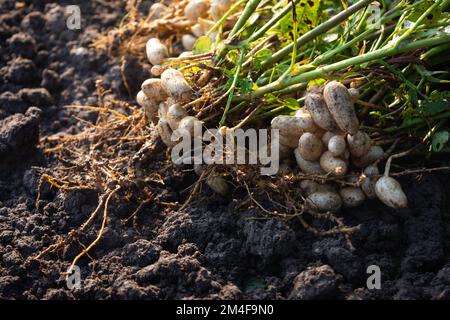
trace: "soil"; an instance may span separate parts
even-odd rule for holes
[[[157,203],[146,206],[134,223],[124,225],[121,220],[132,212],[133,204],[112,203],[109,222],[101,242],[80,263],[82,281],[80,289],[68,290],[64,274],[73,258],[83,248],[75,246],[30,263],[26,261],[84,222],[97,204],[97,194],[90,191],[66,192],[44,187],[37,208],[35,203],[40,167],[49,167],[49,161],[38,147],[40,137],[58,132],[75,133],[80,125],[69,105],[96,105],[95,84],[98,79],[118,97],[131,100],[128,89],[134,94],[138,86],[125,88],[121,74],[125,74],[128,83],[141,83],[149,67],[131,59],[123,63],[111,60],[91,47],[99,33],[115,26],[125,13],[123,1],[0,1],[0,299],[334,299],[450,299],[450,175],[433,175],[403,178],[401,182],[410,201],[409,209],[392,210],[375,201],[368,201],[361,208],[340,212],[347,226],[362,226],[351,238],[355,251],[350,251],[343,236],[321,238],[308,233],[297,220],[287,221],[280,218],[259,219],[256,210],[237,211],[237,203],[216,195],[207,188],[202,188],[202,201],[195,201],[184,212]],[[196,180],[193,173],[180,170],[165,178],[159,194],[164,201],[183,203],[186,197],[184,190]],[[82,14],[82,30],[67,30],[65,5],[79,4]],[[368,289],[366,285],[369,265],[378,265],[381,271],[381,289]],[[92,228],[79,240],[87,244],[96,237],[96,228]],[[155,165],[163,165],[164,159],[162,155]]]

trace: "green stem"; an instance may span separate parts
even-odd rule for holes
[[[415,127],[420,127],[428,124],[429,123],[429,119],[419,118],[412,120],[406,124],[398,127],[394,127],[388,128],[383,130],[383,132],[390,134],[390,133],[394,133],[408,129]],[[431,121],[436,121],[450,118],[450,111],[446,111],[431,118]]]
[[[294,43],[293,48],[290,65],[288,69],[284,72],[280,78],[281,79],[280,81],[289,76],[290,73],[294,70],[297,57],[297,52],[298,44],[297,46],[298,32],[298,23],[296,9],[295,5],[292,9],[293,17],[293,45]]]
[[[234,96],[234,92],[241,69],[245,55],[246,50],[244,49],[246,48],[242,48],[239,59],[231,86],[227,93],[228,95],[227,103],[223,114],[221,119],[219,123],[219,127],[222,127],[225,123],[227,114],[231,105]]]
[[[446,0],[442,3],[441,8],[443,10],[447,9],[448,6],[449,8],[450,4],[450,0]]]
[[[287,14],[289,13],[292,7],[292,2],[289,2],[287,6],[277,13],[262,27],[257,31],[248,39],[243,41],[243,42],[250,43],[258,39],[264,35],[265,35],[265,33]],[[295,0],[294,2],[295,4],[300,0]],[[280,1],[283,2],[285,1]]]
[[[225,23],[229,16],[231,16],[241,5],[241,4],[245,2],[245,0],[241,0],[241,1],[236,2],[224,15],[207,33],[206,35],[208,36],[212,33],[217,30]]]
[[[232,38],[242,29],[249,18],[254,12],[258,5],[260,4],[261,0],[248,0],[248,1],[240,17],[229,34],[228,37],[218,51],[214,60],[218,64],[220,64],[226,55],[230,48],[243,47],[240,45],[234,46],[229,44],[232,42]]]
[[[416,22],[414,22],[412,26],[407,29],[406,32],[395,41],[395,45],[397,46],[411,35],[428,15],[438,6],[442,3],[442,0],[437,0],[434,4],[427,9],[419,18]]]
[[[246,5],[242,13],[242,14],[228,36],[228,40],[232,39],[238,32],[242,29],[249,18],[254,12],[255,10],[258,6],[261,1],[262,0],[249,0]]]
[[[315,66],[320,65],[326,61],[334,57],[339,53],[349,48],[354,44],[360,41],[365,39],[369,34],[370,36],[373,29],[369,29],[367,30],[350,41],[344,44],[339,46],[332,50],[318,56],[311,64]]]
[[[391,46],[387,48],[384,48],[355,57],[351,58],[329,65],[318,68],[312,71],[307,72],[294,77],[289,78],[284,81],[276,81],[258,89],[252,93],[251,98],[256,99],[261,97],[268,93],[286,88],[293,85],[323,77],[328,73],[338,71],[353,66],[380,59],[402,53],[450,42],[450,34],[437,37],[418,41],[401,46]]]
[[[363,23],[365,23],[367,19],[368,18],[370,13],[366,10],[368,9],[366,8],[361,17],[361,18],[358,23],[356,27],[356,29],[358,32],[361,31],[362,27],[363,27]]]
[[[252,122],[253,121],[261,120],[269,117],[272,117],[283,112],[285,109],[289,109],[288,108],[284,106],[280,106],[266,112],[259,114],[252,118]]]
[[[320,35],[326,32],[339,24],[344,21],[353,14],[366,6],[374,0],[361,0],[347,9],[338,14],[327,21],[321,24],[315,28],[311,30],[298,39],[296,43],[298,47],[302,46],[315,38]],[[281,60],[292,52],[295,44],[291,43],[276,53],[262,65],[262,70],[266,70],[272,66],[272,65]]]
[[[307,83],[299,83],[285,88],[277,92],[280,95],[286,95],[298,92],[306,89],[307,87]]]
[[[230,109],[229,108],[228,114],[234,113],[240,111],[246,106],[248,105],[248,102],[247,101],[243,101],[241,102],[237,105]]]

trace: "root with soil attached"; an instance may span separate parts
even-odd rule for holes
[[[52,166],[43,172],[40,179],[36,205],[39,209],[40,197],[40,191],[45,183],[56,189],[67,192],[83,190],[94,190],[98,196],[98,204],[96,208],[81,226],[72,230],[57,243],[52,245],[35,256],[30,260],[38,260],[50,253],[63,249],[75,242],[81,244],[80,239],[95,222],[99,214],[103,210],[102,221],[96,237],[88,246],[81,245],[84,249],[74,258],[69,270],[76,264],[79,259],[88,254],[99,242],[108,223],[111,200],[141,203],[131,217],[136,216],[144,206],[149,205],[154,199],[152,192],[145,186],[141,186],[143,177],[136,173],[135,168],[131,162],[141,147],[156,139],[147,125],[143,111],[127,103],[108,98],[108,91],[103,90],[99,81],[97,88],[99,99],[99,106],[81,106],[76,109],[90,110],[98,115],[94,124],[84,121],[85,127],[78,133],[73,135],[61,134],[42,138],[41,144],[44,152],[52,158]]]

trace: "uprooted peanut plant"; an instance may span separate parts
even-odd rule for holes
[[[343,207],[358,207],[368,199],[377,198],[386,205],[395,209],[407,207],[408,201],[396,176],[449,169],[446,154],[450,152],[448,127],[450,117],[447,64],[450,47],[448,0],[380,0],[341,1],[297,0],[283,1],[261,0],[202,0],[174,1],[153,4],[148,13],[139,11],[140,1],[130,3],[130,12],[117,28],[98,40],[95,47],[108,50],[112,56],[133,55],[152,64],[151,71],[136,99],[141,108],[102,99],[101,104],[93,109],[99,113],[99,120],[74,137],[47,137],[44,142],[51,145],[50,152],[59,156],[61,169],[42,176],[43,180],[64,191],[88,188],[99,191],[99,206],[86,223],[45,253],[67,244],[103,210],[103,228],[107,221],[108,203],[112,197],[125,201],[139,200],[137,211],[156,199],[148,187],[148,179],[139,175],[139,158],[151,155],[149,143],[157,134],[169,149],[174,146],[173,132],[180,130],[193,134],[194,125],[199,124],[205,128],[218,128],[223,138],[242,128],[270,128],[279,130],[280,172],[273,176],[259,176],[257,166],[226,164],[193,168],[200,178],[181,210],[196,200],[203,182],[220,195],[231,198],[242,196],[239,208],[255,207],[264,215],[299,219],[304,227],[318,235],[343,234],[347,237],[358,228],[347,228],[337,213]],[[326,219],[333,225],[329,230],[317,230],[307,222],[311,219]],[[101,229],[98,238],[74,260],[87,253],[101,237]],[[80,158],[85,160],[69,170],[66,166]],[[440,164],[431,168],[429,159]]]

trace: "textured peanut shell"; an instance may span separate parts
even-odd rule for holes
[[[305,101],[305,107],[310,113],[315,123],[320,127],[328,131],[336,131],[337,127],[336,123],[328,108],[322,95],[318,93],[311,93],[311,92],[307,94]]]
[[[209,12],[210,17],[215,21],[216,21],[220,20],[223,16],[229,9],[231,6],[233,2],[233,0],[212,0]]]
[[[306,206],[307,210],[315,212],[336,212],[340,210],[342,206],[342,200],[338,194],[334,192],[317,192],[312,194],[307,198],[306,202]]]
[[[280,144],[281,144],[291,149],[291,150],[297,148],[298,146],[299,140],[296,135],[293,135],[287,136],[281,133],[279,135],[279,140]]]
[[[193,55],[193,52],[191,51],[185,51],[179,54],[179,58],[184,58],[189,57]]]
[[[172,130],[169,125],[167,119],[162,118],[158,120],[157,130],[163,142],[166,146],[171,147],[175,144],[174,143],[171,139],[172,135]]]
[[[369,151],[372,145],[370,137],[366,133],[362,131],[358,131],[355,135],[347,135],[347,140],[349,148],[349,150],[352,156],[357,157],[361,157],[367,154]]]
[[[380,159],[384,156],[384,152],[382,148],[379,146],[371,146],[369,150],[366,154],[361,157],[352,157],[351,162],[356,166],[360,168],[363,168],[374,163],[376,161]]]
[[[161,118],[165,118],[167,114],[168,108],[168,106],[167,102],[161,102],[158,107],[158,117]]]
[[[300,182],[300,187],[303,192],[308,196],[314,193],[318,192],[319,188],[319,183],[316,182],[311,180],[304,180]]]
[[[166,46],[160,42],[160,40],[156,38],[152,38],[147,42],[146,47],[146,51],[147,57],[149,61],[152,65],[161,65],[169,55],[168,54],[168,50]]]
[[[363,204],[366,198],[365,194],[364,193],[360,188],[352,187],[345,187],[340,190],[340,195],[342,199],[343,204],[345,207],[352,208],[357,207]]]
[[[197,24],[196,24],[191,27],[191,31],[194,36],[199,37],[203,36],[205,33],[202,27],[198,22]]]
[[[178,102],[187,102],[191,99],[192,90],[190,86],[180,71],[170,68],[166,70],[161,74],[161,81],[162,87],[167,93],[167,94]]]
[[[181,40],[182,42],[183,48],[188,51],[189,51],[193,50],[195,42],[196,42],[196,38],[192,35],[188,34],[184,34],[186,35],[183,35]]]
[[[303,159],[303,158],[300,153],[298,148],[297,147],[294,151],[294,156],[295,154],[296,161],[299,167],[303,173],[317,175],[321,175],[325,173],[322,169],[319,162],[317,161],[310,161]]]
[[[160,3],[155,3],[150,7],[149,12],[149,16],[150,16],[152,20],[154,20],[162,18],[167,11],[168,9],[168,7]]]
[[[178,127],[180,122],[183,118],[187,116],[187,113],[185,109],[178,104],[172,104],[168,109],[166,117],[170,126],[172,130],[176,130]]]
[[[342,176],[346,174],[348,170],[348,166],[345,160],[333,156],[330,151],[325,151],[322,155],[320,159],[320,165],[321,167],[325,172],[330,174],[334,176]]]
[[[328,151],[330,151],[331,152],[333,156],[338,157],[342,155],[343,155],[346,150],[346,141],[344,136],[340,135],[335,135],[329,139],[328,146]]]
[[[159,65],[154,65],[151,69],[151,74],[156,77],[160,77],[160,76],[165,69],[165,68]]]
[[[300,138],[298,143],[299,151],[303,159],[310,161],[315,161],[319,160],[324,148],[321,139],[320,139],[312,133],[306,132]]]
[[[198,18],[203,18],[207,16],[208,14],[208,5],[206,1],[202,0],[191,0],[186,6],[184,10],[184,14],[186,18],[187,18],[192,22],[197,22]]]
[[[352,88],[348,89],[349,93],[352,98],[352,101],[357,101],[359,99],[360,93],[358,89],[356,88]]]
[[[195,127],[199,125],[201,129],[201,121],[196,118],[197,117],[190,116],[186,116],[179,122],[177,130],[184,131],[190,134],[191,137],[194,137],[195,131]],[[197,137],[201,138],[201,132],[196,133],[200,136]]]
[[[139,105],[144,108],[144,110],[146,117],[150,122],[155,123],[157,122],[158,116],[158,110],[159,104],[152,101],[147,97],[143,91],[139,91],[136,98]]]
[[[310,115],[308,114],[300,114],[296,116],[281,115],[274,118],[271,123],[271,129],[278,129],[280,133],[280,140],[283,144],[292,148],[296,148],[298,145],[298,141],[304,132],[309,132],[313,133],[317,131],[318,127],[314,123]]]
[[[362,183],[361,184],[361,188],[367,197],[367,198],[371,199],[375,199],[376,197],[375,186],[379,178],[380,177],[376,177],[379,175],[379,171],[377,167],[373,165],[366,167],[363,173],[365,177]]]
[[[329,142],[332,137],[336,135],[335,133],[328,131],[324,133],[321,139],[325,146],[328,146]]]
[[[274,129],[279,129],[282,134],[289,135],[298,135],[299,138],[303,132],[309,132],[313,133],[317,131],[317,127],[313,122],[311,117],[307,115],[303,114],[302,115],[296,116],[281,115],[276,117],[272,120],[271,127]]]
[[[396,180],[391,177],[382,176],[376,183],[375,188],[376,194],[380,201],[381,201],[386,205],[392,208],[397,209],[402,208],[406,208],[408,204],[407,198],[401,187],[400,183]]]
[[[215,192],[223,196],[227,196],[229,192],[229,187],[227,182],[221,177],[216,175],[212,175],[206,179],[206,182],[211,189]]]
[[[300,108],[302,109],[297,110],[294,116],[295,117],[301,119],[301,127],[304,133],[305,132],[316,133],[320,131],[324,131],[319,127],[317,126],[312,117],[309,111],[305,108]]]
[[[158,103],[163,101],[167,99],[168,96],[165,90],[163,89],[161,80],[160,79],[152,78],[153,79],[148,79],[143,82],[141,86],[141,88],[144,93],[147,97],[148,99],[154,103]]]
[[[334,119],[339,129],[346,133],[354,135],[358,132],[359,126],[359,121],[356,115],[353,103],[352,98],[346,87],[342,84],[336,81],[331,81],[325,86],[324,91],[324,98],[328,108]]]

